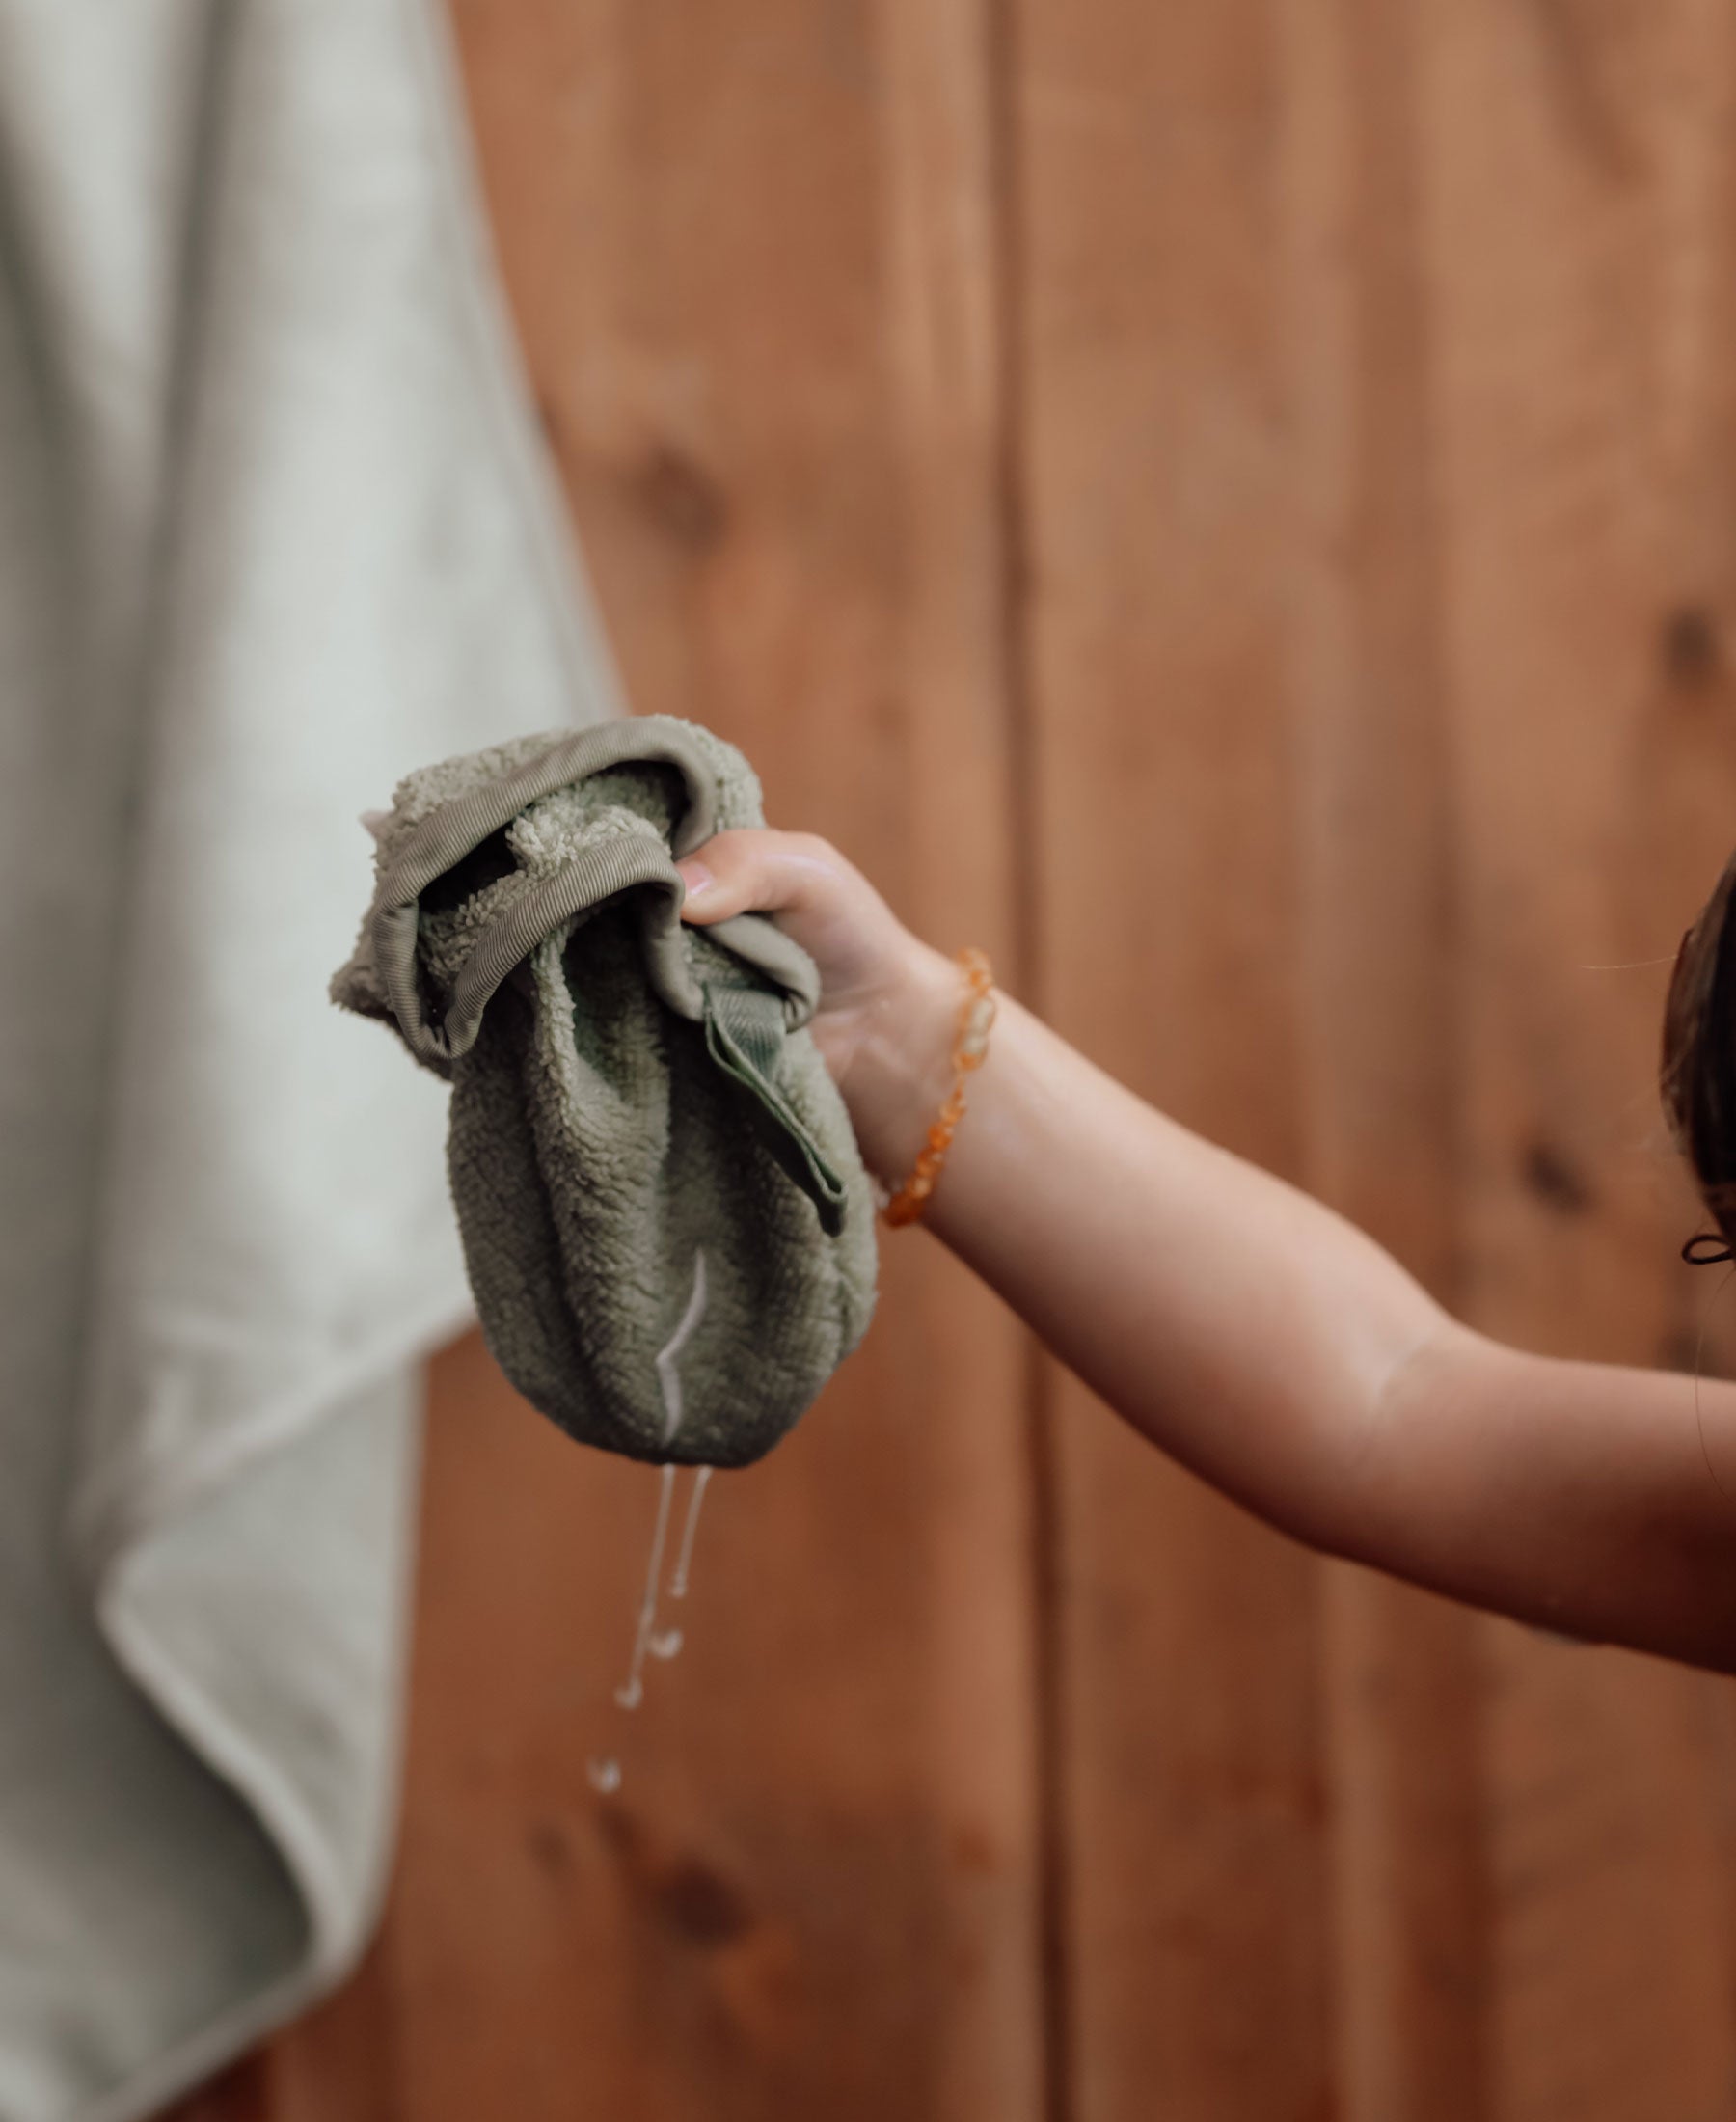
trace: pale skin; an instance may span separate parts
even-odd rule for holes
[[[1475,1605],[1585,1640],[1614,1643],[1724,1673],[1736,1673],[1736,1386],[1710,1378],[1535,1356],[1494,1342],[1454,1319],[1377,1244],[1331,1210],[1171,1121],[1110,1077],[1002,991],[987,1061],[967,1081],[968,1103],[923,1221],[997,1292],[1055,1354],[1151,1443],[1296,1539]],[[812,1034],[849,1109],[867,1165],[892,1186],[908,1173],[951,1079],[949,1057],[963,992],[959,967],[904,927],[865,877],[828,842],[809,834],[766,830],[720,832],[680,865],[689,885],[684,917],[699,926],[746,910],[770,911],[819,964],[824,991]],[[888,1232],[887,1242],[921,1243],[915,1232]]]

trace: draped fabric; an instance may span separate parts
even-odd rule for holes
[[[370,846],[357,816],[425,758],[617,711],[616,697],[514,360],[479,214],[443,18],[416,0],[0,1],[0,2116],[7,2122],[112,2122],[151,2109],[339,1977],[367,1938],[390,1851],[421,1356],[470,1311],[443,1169],[444,1093],[375,1030],[331,1009],[324,991],[367,890]]]

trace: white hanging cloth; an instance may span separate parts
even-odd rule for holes
[[[378,1905],[393,1823],[420,1357],[470,1316],[444,1175],[444,1094],[387,1039],[328,1004],[325,982],[349,946],[371,851],[357,815],[427,759],[618,708],[515,361],[482,227],[443,16],[427,0],[0,0],[0,2114],[9,2122],[119,2122],[153,2109],[338,1978],[364,1945]]]

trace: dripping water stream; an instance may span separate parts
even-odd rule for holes
[[[645,1578],[637,1618],[627,1677],[614,1691],[613,1700],[622,1711],[636,1711],[643,1701],[646,1660],[669,1661],[680,1653],[684,1641],[682,1630],[674,1627],[661,1629],[657,1626],[661,1598],[685,1599],[690,1592],[694,1545],[701,1509],[714,1468],[702,1465],[694,1470],[676,1562],[665,1590],[663,1586],[663,1564],[667,1545],[677,1471],[672,1463],[659,1468],[659,1493]],[[606,1795],[619,1790],[622,1767],[614,1755],[593,1757],[586,1770],[593,1786]]]
[[[674,1462],[665,1462],[659,1469],[659,1494],[645,1578],[638,1610],[627,1677],[614,1692],[614,1701],[622,1711],[636,1711],[643,1700],[646,1659],[667,1662],[683,1648],[684,1633],[679,1627],[658,1628],[660,1599],[677,1472]],[[675,1361],[703,1316],[707,1295],[704,1249],[696,1249],[692,1292],[679,1324],[654,1361],[664,1400],[663,1444],[670,1446],[681,1428],[684,1411],[682,1382]],[[698,1519],[713,1469],[702,1464],[695,1469],[677,1555],[665,1594],[672,1600],[688,1597]],[[618,1757],[595,1756],[586,1769],[593,1786],[606,1795],[619,1790],[623,1774]]]

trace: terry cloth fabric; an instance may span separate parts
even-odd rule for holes
[[[616,711],[498,303],[438,11],[416,0],[0,1],[0,2116],[7,2122],[117,2122],[151,2111],[339,1976],[366,1939],[390,1850],[420,1353],[472,1316],[441,1163],[445,1095],[330,1009],[324,988],[354,929],[356,813],[416,760]]]
[[[376,888],[353,957],[333,980],[334,1000],[393,1025],[416,1059],[452,1083],[448,1174],[483,1331],[501,1367],[523,1395],[576,1439],[646,1460],[740,1467],[784,1435],[860,1339],[872,1314],[877,1258],[872,1193],[843,1103],[805,1029],[820,993],[813,961],[770,920],[749,913],[696,930],[678,918],[685,888],[674,862],[719,830],[763,824],[759,785],[743,754],[698,724],[650,716],[566,735],[532,736],[407,776],[376,831]]]

